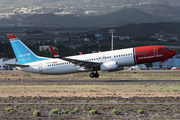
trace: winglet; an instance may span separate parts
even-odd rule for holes
[[[8,36],[8,37],[10,41],[19,39],[13,34],[9,35]]]
[[[54,50],[50,45],[49,47],[50,49],[53,55],[53,56],[57,58],[58,57],[60,57]]]
[[[83,52],[79,51],[79,54],[82,55],[82,53]]]

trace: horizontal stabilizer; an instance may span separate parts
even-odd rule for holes
[[[17,67],[24,67],[22,68],[26,67],[29,67],[31,65],[25,65],[13,64],[5,64],[7,65]]]

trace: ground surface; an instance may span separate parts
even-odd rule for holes
[[[27,96],[56,97],[109,97],[158,97],[179,97],[180,95],[180,84],[175,84],[177,85],[171,84],[145,84],[139,85],[141,84],[133,85],[126,85],[128,84],[122,85],[123,84],[118,85],[114,84],[108,85],[33,85],[13,84],[9,84],[7,85],[1,85],[0,88],[0,96],[3,97],[14,96],[18,97],[23,96]]]
[[[62,75],[49,75],[37,74],[33,74],[25,72],[17,71],[0,71],[0,80],[180,80],[180,70],[173,71],[171,70],[161,70],[163,71],[155,70],[147,70],[133,71],[129,71],[123,70],[125,71],[111,72],[100,72],[100,77],[97,79],[93,78],[93,79],[89,77],[90,72],[79,73]]]
[[[148,119],[152,120],[167,119],[180,119],[180,83],[176,82],[180,80],[180,71],[124,71],[112,73],[100,73],[101,77],[97,80],[96,78],[92,80],[99,81],[107,80],[110,82],[94,83],[73,83],[51,84],[51,82],[44,84],[42,82],[37,84],[32,83],[30,84],[23,82],[26,81],[32,81],[39,80],[43,81],[52,80],[58,81],[65,80],[86,80],[90,80],[89,76],[88,78],[89,73],[81,73],[65,75],[45,75],[33,74],[17,71],[0,71],[0,81],[16,81],[14,82],[4,83],[0,82],[0,102],[1,106],[0,111],[0,119],[7,119],[11,120],[16,119],[33,119],[41,120],[48,119],[46,120],[63,119],[82,119],[86,120],[107,119],[142,119],[146,120]],[[140,80],[144,81],[153,80],[166,80],[172,82],[158,82],[146,83],[127,82],[123,83],[119,82],[113,82],[113,80],[126,80],[133,81]],[[39,110],[40,115],[35,117],[33,113],[38,110]],[[93,109],[97,110],[97,114],[88,113]],[[142,114],[138,113],[139,109],[143,110]],[[113,110],[117,112],[114,114]]]
[[[92,97],[88,98],[80,97],[43,97],[16,97],[12,98],[10,97],[8,98],[1,98],[1,101],[11,103],[16,102],[13,104],[7,104],[1,105],[0,112],[0,118],[9,120],[18,119],[33,119],[42,120],[47,119],[45,120],[64,119],[75,119],[92,120],[101,119],[105,120],[112,119],[131,119],[158,120],[162,119],[171,120],[180,119],[180,104],[178,104],[180,98],[165,97],[141,98],[135,97],[131,98],[111,97]],[[34,113],[37,109],[41,115],[38,116],[34,116]],[[147,103],[149,104],[125,104],[128,103],[133,103],[140,102]],[[95,114],[90,113],[91,110],[97,110],[97,113]],[[160,102],[161,104],[151,104],[148,102]],[[163,104],[167,102],[176,102],[176,104]],[[25,105],[21,104],[17,104],[20,102],[30,103]],[[67,103],[72,103],[81,102],[81,104],[64,104]],[[119,103],[126,103],[124,104],[111,104],[112,102]],[[138,113],[139,110],[143,110],[142,114]],[[56,112],[49,112],[54,109],[56,109]],[[101,102],[105,103],[105,102],[110,104],[102,104]],[[32,104],[39,102],[41,104]],[[116,110],[116,114],[112,112]],[[51,104],[55,102],[57,104]],[[93,103],[95,104],[88,104]]]

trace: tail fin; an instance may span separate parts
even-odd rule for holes
[[[36,55],[24,44],[14,35],[8,35],[8,37],[10,41],[12,47],[17,59],[19,64],[22,65],[22,64],[26,64],[30,63],[44,60],[48,60],[48,58],[46,58],[40,57]]]

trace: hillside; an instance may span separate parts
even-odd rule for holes
[[[103,28],[99,30],[99,33],[103,35],[103,36],[107,36],[111,35],[109,33],[109,29],[115,29],[116,31],[117,32],[113,35],[120,35],[127,36],[125,35],[130,36],[142,36],[140,37],[144,36],[147,37],[145,36],[150,36],[156,34],[156,33],[160,33],[161,30],[163,30],[163,33],[169,33],[176,34],[180,34],[180,23],[164,22],[160,22],[156,23],[146,23],[134,24],[130,24],[121,26],[109,27]]]
[[[73,7],[77,7],[81,8],[87,5],[88,4],[89,6],[96,5],[104,4],[105,5],[122,5],[133,4],[148,3],[153,4],[151,3],[156,3],[172,5],[180,6],[180,1],[178,0],[111,0],[109,3],[109,0],[59,0],[41,0],[0,0],[0,6],[1,8],[12,7],[23,7],[40,6],[46,6],[57,5],[59,4]]]
[[[135,6],[135,8],[136,8],[150,14],[155,15],[161,16],[172,17],[180,17],[179,10],[180,12],[180,7],[177,7],[165,4],[161,4],[155,5],[150,4],[148,5]]]
[[[95,16],[83,16],[77,17],[73,15],[56,16],[56,15],[49,13],[50,14],[38,15],[32,15],[23,19],[22,23],[27,23],[32,25],[41,26],[54,26],[55,23],[58,23],[58,26],[62,26],[60,27],[67,26],[65,27],[72,26],[93,26],[91,27],[100,26],[98,27],[105,26],[120,25],[132,23],[150,22],[163,21],[168,21],[169,19],[170,18],[156,16],[146,13],[134,8],[127,8],[107,15]]]
[[[180,0],[113,0],[110,2],[107,0],[60,0],[62,1],[56,0],[49,1],[47,0],[18,0],[14,1],[10,0],[6,1],[4,0],[0,0],[0,12],[7,11],[12,11],[17,8],[12,8],[15,7],[24,7],[37,6],[39,7],[26,8],[27,10],[36,9],[35,11],[30,11],[34,13],[29,13],[27,15],[25,11],[22,15],[20,11],[24,9],[22,8],[16,11],[14,16],[10,19],[6,21],[7,20],[0,19],[1,25],[2,26],[5,24],[13,24],[18,25],[20,24],[52,27],[56,22],[61,27],[98,27],[107,26],[122,25],[134,23],[143,23],[166,22],[180,22],[180,13],[179,15],[180,7]],[[93,15],[84,15],[85,11],[96,11],[100,13]],[[4,7],[12,7],[8,9],[4,10],[3,11]],[[54,15],[56,13],[61,15],[61,16]],[[68,15],[62,15],[64,13],[68,13]],[[40,7],[42,9],[38,9]]]
[[[133,8],[125,8],[127,9],[123,9],[119,11],[106,15],[98,17],[97,18],[98,21],[99,19],[103,22],[101,23],[105,23],[109,25],[119,25],[133,23],[151,22],[164,21],[169,20],[169,18],[157,16],[149,14],[137,9]]]

